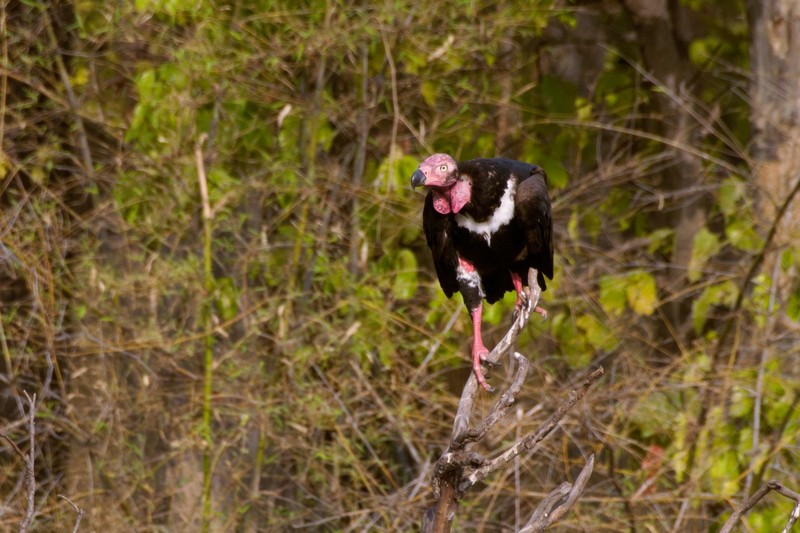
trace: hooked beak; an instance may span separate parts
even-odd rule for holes
[[[424,185],[426,181],[426,177],[420,169],[417,169],[412,175],[411,181],[412,189],[414,189],[418,186]]]

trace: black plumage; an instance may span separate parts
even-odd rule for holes
[[[493,303],[502,298],[505,292],[516,290],[518,307],[523,300],[523,287],[527,285],[527,274],[529,267],[538,270],[538,282],[542,290],[546,290],[545,277],[553,278],[553,253],[551,208],[546,186],[546,175],[539,166],[508,159],[475,159],[458,163],[447,154],[435,154],[422,162],[412,177],[412,186],[422,185],[429,189],[423,212],[423,226],[441,287],[448,297],[460,291],[473,320],[473,367],[481,386],[488,388],[480,368],[480,361],[488,352],[483,344],[480,333],[483,300]]]

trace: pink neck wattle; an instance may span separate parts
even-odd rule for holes
[[[435,210],[441,214],[458,213],[470,201],[471,195],[470,184],[466,181],[457,181],[453,186],[446,189],[432,189],[433,195],[433,205]]]

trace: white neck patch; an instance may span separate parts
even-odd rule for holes
[[[500,204],[488,220],[481,222],[476,222],[473,218],[468,215],[462,214],[456,214],[455,219],[456,223],[461,227],[466,229],[473,233],[483,236],[486,240],[488,245],[490,245],[492,235],[512,220],[514,215],[516,184],[516,180],[511,180],[508,185],[501,199]]]

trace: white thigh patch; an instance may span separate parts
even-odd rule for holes
[[[463,266],[459,265],[457,269],[457,279],[470,287],[477,288],[481,298],[486,297],[482,286],[482,281],[480,276],[477,271],[467,271]]]

